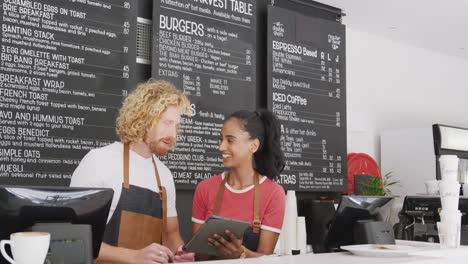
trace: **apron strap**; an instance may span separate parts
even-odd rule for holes
[[[125,143],[124,146],[124,157],[123,162],[124,182],[123,186],[125,189],[129,189],[129,150],[130,148],[128,143]]]
[[[258,172],[255,171],[254,180],[255,187],[254,202],[254,213],[253,228],[253,232],[256,233],[256,234],[260,232],[261,223],[260,216],[260,189],[259,184],[260,178]]]
[[[158,186],[160,193],[162,206],[163,214],[162,225],[161,240],[161,244],[164,244],[166,235],[167,215],[167,193],[165,188],[161,183],[160,177],[158,171],[155,160],[154,161],[154,156],[152,156],[152,161],[154,168]]]
[[[216,199],[215,207],[213,213],[215,215],[217,215],[219,211],[221,204],[222,199],[224,191],[224,186],[227,181],[227,179],[229,175],[229,173],[227,172],[222,182],[220,183]]]
[[[258,233],[260,232],[261,223],[260,216],[260,188],[259,184],[260,178],[258,172],[255,171],[254,176],[254,191],[255,189],[254,198],[254,213],[253,228],[253,232],[257,234]],[[213,213],[215,215],[217,215],[219,211],[221,204],[224,191],[224,187],[229,178],[229,173],[227,172],[222,182],[220,183],[216,199],[215,207]]]

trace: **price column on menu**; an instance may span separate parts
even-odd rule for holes
[[[89,150],[103,146],[115,140],[115,117],[122,100],[134,82],[136,9],[132,5],[132,1],[110,0],[103,1],[85,0],[2,0],[1,30],[0,71],[0,184],[68,185],[70,177],[81,159]]]
[[[268,90],[268,105],[281,121],[282,134],[281,143],[287,160],[285,169],[278,181],[287,189],[323,191],[343,191],[346,187],[346,110],[345,83],[345,31],[344,26],[336,22],[312,17],[308,17],[298,13],[275,7],[269,7],[268,40],[269,49]]]
[[[256,101],[255,81],[256,9],[256,0],[215,0],[211,1],[159,0],[154,4],[153,65],[152,77],[171,81],[188,96],[192,104],[193,117],[183,119],[182,131],[175,150],[162,159],[171,170],[178,188],[193,189],[199,181],[223,171],[222,160],[218,147],[220,133],[224,119],[233,112],[242,109],[254,109]]]

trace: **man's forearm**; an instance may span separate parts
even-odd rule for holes
[[[171,233],[168,233],[167,236],[167,240],[165,244],[172,252],[176,252],[179,247],[179,246],[184,245],[184,241],[181,239],[180,234],[179,232],[175,232]]]
[[[95,262],[96,263],[100,264],[111,263],[123,263],[127,264],[132,262],[133,258],[137,251],[130,249],[111,246],[105,243],[102,243],[101,246],[99,255]]]

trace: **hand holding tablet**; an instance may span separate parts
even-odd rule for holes
[[[239,238],[241,238],[246,230],[250,225],[248,222],[225,218],[217,216],[211,216],[200,229],[185,246],[184,251],[199,253],[217,256],[222,255],[217,248],[208,244],[208,238],[212,237],[215,233],[222,237],[227,241],[231,241],[230,237],[226,233],[225,231],[228,230],[234,235]]]

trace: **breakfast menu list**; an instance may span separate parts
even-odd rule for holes
[[[115,118],[123,97],[127,95],[129,88],[134,86],[136,9],[133,0],[1,0],[2,14],[0,18],[1,22],[0,81],[0,184],[68,185],[72,173],[83,156],[91,149],[106,145],[115,140]]]
[[[346,111],[345,68],[345,28],[341,23],[308,16],[292,11],[276,7],[270,6],[268,12],[268,107],[280,118],[282,134],[281,143],[287,162],[283,172],[277,181],[287,189],[299,190],[328,191],[344,191],[346,187],[347,172],[346,163]]]
[[[193,189],[199,181],[223,171],[221,154],[218,150],[220,133],[224,119],[233,112],[242,109],[255,110],[256,94],[255,88],[256,28],[256,0],[198,0],[194,1],[158,0],[154,2],[153,23],[153,36],[152,77],[171,81],[190,98],[193,116],[184,118],[176,149],[161,160],[172,170],[177,188]]]

